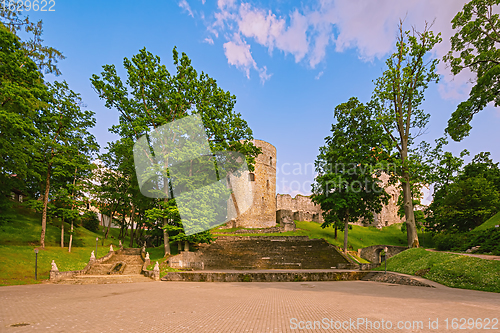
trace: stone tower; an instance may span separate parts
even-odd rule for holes
[[[263,228],[276,226],[276,148],[269,143],[261,140],[252,140],[254,145],[262,149],[262,154],[258,155],[253,172],[245,171],[246,175],[240,179],[249,183],[253,198],[252,203],[249,207],[236,218],[227,223],[227,227]],[[232,184],[233,188],[241,188],[241,184]]]

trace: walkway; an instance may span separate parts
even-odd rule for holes
[[[483,254],[462,253],[450,252],[444,251],[440,251],[433,249],[426,249],[427,251],[434,252],[448,253],[453,254],[462,255],[479,258],[481,259],[492,260],[499,260],[500,262],[500,256],[491,255]]]
[[[491,332],[493,318],[500,319],[500,294],[442,287],[430,288],[360,281],[339,282],[227,283],[162,282],[97,285],[63,285],[49,284],[0,287],[0,332],[201,332],[398,332],[452,332],[465,331],[451,329],[453,318],[472,318],[475,326],[480,320],[484,324],[488,318]],[[316,325],[316,329],[304,330],[297,329],[309,325]],[[480,328],[464,330],[468,332],[483,332]],[[387,328],[390,322],[393,329],[382,329],[380,325]],[[371,324],[380,329],[369,328]],[[495,328],[500,329],[500,322]],[[404,329],[397,329],[398,325]]]

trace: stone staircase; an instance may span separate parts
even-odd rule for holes
[[[71,278],[59,281],[56,283],[63,284],[96,284],[119,283],[142,282],[148,282],[153,280],[142,275],[141,273],[143,262],[140,255],[140,249],[128,248],[126,249],[118,250],[111,258],[101,263],[94,264],[86,274],[74,276]],[[113,274],[109,274],[115,265],[120,263],[125,266],[124,269]]]
[[[348,260],[332,245],[321,239],[310,239],[305,236],[254,237],[220,236],[214,243],[201,245],[199,249],[199,258],[203,263],[205,270],[231,270],[236,269],[240,270],[259,269],[325,269],[338,268],[343,265],[349,264]]]

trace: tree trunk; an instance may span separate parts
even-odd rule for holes
[[[406,220],[407,239],[408,247],[410,248],[419,247],[419,243],[415,220],[414,215],[413,200],[411,190],[410,179],[410,175],[408,170],[407,161],[407,154],[408,152],[407,141],[403,139],[402,142],[402,150],[401,154],[402,168],[402,176],[403,202]]]
[[[115,211],[116,210],[113,210],[110,217],[105,235],[104,234],[104,239],[107,239],[110,229]]]
[[[348,238],[348,228],[349,216],[349,212],[347,212],[345,217],[344,220],[344,253],[347,254]]]
[[[130,240],[129,247],[132,248],[133,246],[134,237],[135,231],[134,227],[135,211],[135,207],[132,203],[131,223]]]
[[[164,250],[164,256],[170,255],[171,253],[169,241],[169,235],[166,229],[163,229]],[[165,227],[167,224],[167,218],[163,218],[163,226]]]
[[[406,220],[407,240],[409,248],[419,247],[419,243],[414,214],[413,202],[412,197],[408,173],[403,174],[404,179],[403,188],[403,192],[404,208]]]
[[[73,233],[73,223],[74,223],[72,219],[71,224],[69,244],[68,252],[71,252],[72,243]]]
[[[51,164],[48,165],[48,166],[46,178],[45,190],[43,200],[42,221],[42,225],[41,236],[40,240],[41,246],[43,249],[45,246],[45,235],[46,231],[47,213],[48,199],[50,187],[50,178]]]
[[[337,239],[338,231],[338,227],[336,223],[335,225],[334,235],[336,241]]]
[[[186,240],[184,244],[184,251],[189,252],[189,241]]]
[[[61,227],[61,248],[64,248],[64,218],[62,218]]]

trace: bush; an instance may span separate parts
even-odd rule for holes
[[[99,222],[96,212],[86,212],[81,218],[81,222],[83,227],[90,231],[94,232],[98,232]]]
[[[432,237],[437,250],[443,251],[456,250],[460,250],[464,247],[467,242],[467,234],[457,233],[439,233]]]
[[[475,253],[492,253],[496,255],[500,255],[500,228],[493,227],[488,229],[474,232],[471,232],[469,239],[464,245],[461,249],[464,251],[475,246],[481,246]]]

